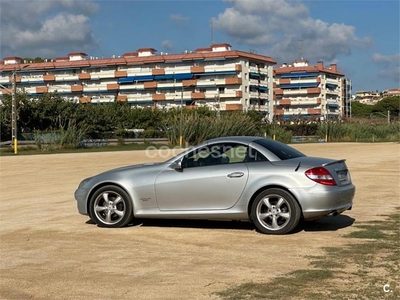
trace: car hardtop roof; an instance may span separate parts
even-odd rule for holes
[[[203,143],[205,143],[209,144],[210,143],[229,142],[236,142],[240,143],[249,144],[254,141],[262,139],[264,139],[269,141],[273,141],[271,139],[262,137],[252,136],[229,136],[227,137],[221,137],[208,140]]]

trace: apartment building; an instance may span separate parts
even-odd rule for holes
[[[400,88],[393,88],[395,89],[390,89],[383,91],[383,97],[387,97],[400,96]]]
[[[0,64],[0,84],[7,87],[11,86],[13,72],[16,71],[16,79],[17,89],[23,89],[33,98],[48,92],[57,92],[68,100],[84,103],[110,103],[116,101],[126,102],[132,105],[144,107],[148,106],[162,108],[181,107],[194,108],[200,106],[207,106],[214,110],[226,111],[255,109],[264,112],[267,118],[272,119],[273,105],[273,65],[277,63],[271,57],[231,49],[231,44],[221,43],[178,54],[158,53],[154,48],[141,48],[136,51],[109,58],[91,57],[84,53],[71,53],[66,57],[62,57],[40,63],[23,61],[18,57],[6,57]],[[3,88],[2,94],[11,92]]]
[[[328,67],[325,67],[322,61],[318,62],[316,66],[309,66],[306,60],[295,61],[292,65],[284,64],[274,69],[275,93],[274,105],[275,109],[274,113],[277,118],[282,118],[287,119],[295,117],[309,117],[313,119],[342,117],[344,114],[344,98],[349,89],[351,90],[351,80],[344,81],[344,75],[337,70],[336,64],[332,64]],[[344,83],[348,87],[346,92],[343,87]]]
[[[343,86],[342,92],[343,98],[343,102],[342,113],[343,117],[350,118],[351,118],[352,114],[352,110],[351,103],[353,97],[352,94],[352,83],[351,79],[347,78],[343,78],[342,81],[343,81],[342,88]]]
[[[375,105],[378,101],[382,99],[382,96],[380,92],[378,91],[357,91],[355,100],[361,103],[371,105]]]

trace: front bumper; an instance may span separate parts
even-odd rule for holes
[[[297,198],[302,209],[303,216],[305,220],[317,219],[329,215],[336,215],[341,213],[346,210],[351,209],[355,192],[355,186],[351,184],[344,186],[325,186],[319,184],[309,189],[294,189],[290,190],[293,194]]]
[[[77,206],[79,213],[84,215],[88,215],[87,206],[87,197],[89,190],[90,189],[79,188],[75,191],[74,196],[77,201]]]

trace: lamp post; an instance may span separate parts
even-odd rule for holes
[[[17,139],[17,126],[18,112],[16,96],[16,69],[15,67],[13,71],[11,74],[11,89],[8,88],[2,85],[0,85],[1,88],[5,90],[10,94],[12,98],[11,107],[11,146],[14,150],[14,154],[17,154],[18,150]]]
[[[12,73],[12,143],[14,151],[14,154],[17,154],[18,150],[17,130],[17,110],[16,91],[16,69],[15,67]]]
[[[180,130],[179,128],[180,134],[179,143],[180,147],[182,147],[183,139],[183,132],[182,134],[183,128],[183,99],[184,87],[182,83],[181,94],[181,98],[180,115]]]
[[[12,87],[11,89],[12,101],[12,146],[14,150],[14,154],[18,153],[17,124],[18,116],[17,99],[17,92],[16,79],[17,71],[15,67],[11,75],[11,79]],[[30,65],[26,65],[19,69],[21,70],[28,67]]]

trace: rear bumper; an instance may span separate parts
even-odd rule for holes
[[[297,198],[302,209],[303,216],[305,220],[316,219],[329,215],[337,215],[351,208],[353,204],[353,200],[355,193],[355,186],[352,184],[340,187],[336,186],[325,186],[319,184],[309,189],[304,190],[296,189],[290,190],[295,196]]]

